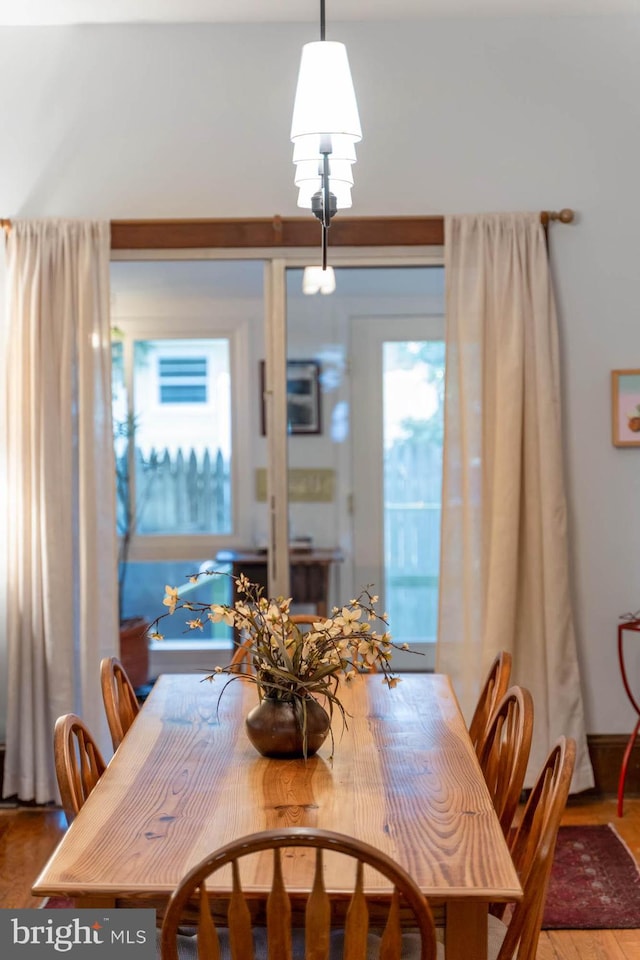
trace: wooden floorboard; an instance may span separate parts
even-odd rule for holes
[[[37,907],[43,901],[30,895],[30,888],[40,870],[54,849],[66,828],[66,820],[62,811],[55,809],[16,808],[0,810],[0,908],[14,908]]]
[[[30,886],[65,830],[66,821],[60,810],[19,808],[0,811],[0,908],[37,907],[42,902],[30,895]],[[541,934],[537,960],[640,960],[640,922],[638,930],[595,931],[549,931]],[[596,801],[572,800],[563,817],[564,824],[612,824],[640,863],[640,799],[630,799],[625,802],[624,817],[616,817],[616,800]]]

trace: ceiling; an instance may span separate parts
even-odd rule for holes
[[[214,22],[298,22],[319,20],[319,0],[134,0],[8,0],[0,0],[0,26],[20,26],[148,22],[169,23]],[[426,19],[430,17],[567,15],[640,13],[640,0],[391,0],[329,0],[326,10],[327,22]]]

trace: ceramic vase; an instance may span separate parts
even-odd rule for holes
[[[324,708],[312,698],[293,702],[276,699],[265,698],[247,714],[246,727],[249,740],[259,753],[265,757],[282,758],[300,758],[313,756],[325,740],[330,728],[330,719]]]

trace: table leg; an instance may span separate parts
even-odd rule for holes
[[[117,904],[115,897],[101,896],[85,896],[73,898],[74,906],[78,908],[107,909],[115,908]]]
[[[452,901],[447,903],[446,910],[445,937],[445,955],[447,960],[487,960],[488,914],[488,902],[469,900],[467,901]]]

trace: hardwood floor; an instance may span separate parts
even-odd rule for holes
[[[37,808],[0,809],[0,908],[38,907],[43,900],[31,896],[30,889],[32,883],[66,830],[66,819],[62,810]]]
[[[41,901],[29,895],[31,884],[67,827],[62,811],[20,808],[0,810],[0,908],[37,907]],[[640,956],[640,918],[637,930],[595,931],[551,931],[542,933],[536,960],[637,960]],[[625,809],[623,818],[616,817],[616,800],[611,799],[603,801],[572,801],[567,809],[562,822],[568,824],[585,824],[612,823],[640,863],[640,799],[625,800]]]

